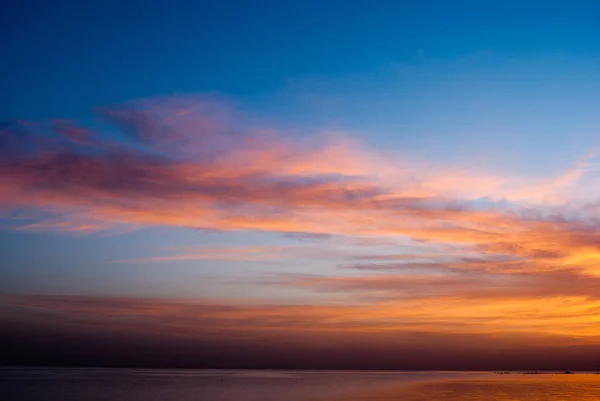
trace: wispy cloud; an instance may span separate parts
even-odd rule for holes
[[[20,122],[1,128],[0,203],[3,209],[19,208],[55,217],[21,226],[27,230],[52,229],[87,232],[113,225],[197,228],[231,231],[255,230],[276,233],[286,238],[319,241],[346,238],[346,243],[334,243],[328,253],[302,246],[241,246],[234,248],[180,249],[169,254],[135,259],[139,262],[201,259],[246,261],[279,260],[294,257],[314,259],[330,254],[346,261],[342,276],[281,278],[271,285],[289,286],[321,293],[344,294],[362,305],[342,307],[220,307],[193,309],[220,327],[258,327],[262,330],[299,330],[337,330],[343,325],[359,330],[399,330],[416,325],[434,331],[443,327],[466,332],[516,331],[561,336],[576,335],[597,341],[598,280],[600,276],[600,229],[597,199],[589,199],[589,173],[593,171],[594,149],[559,176],[537,179],[520,175],[510,176],[386,157],[346,135],[327,133],[303,137],[255,123],[222,102],[210,99],[171,98],[149,100],[99,111],[111,128],[105,132],[62,121],[43,124]],[[103,299],[101,307],[107,310],[146,315],[149,306],[128,300],[125,309],[107,306]],[[78,299],[75,312],[64,304],[52,306],[78,315],[95,300]],[[160,314],[173,312],[171,303],[149,308]],[[361,251],[340,253],[340,247],[353,245]],[[45,298],[43,305],[58,301]]]
[[[478,199],[484,197],[500,201],[511,200],[511,190],[501,187],[509,178],[479,172],[461,171],[443,166],[417,165],[399,160],[390,161],[345,135],[322,134],[302,139],[273,129],[253,125],[219,102],[206,100],[173,98],[144,102],[102,110],[100,114],[120,131],[120,137],[89,130],[64,121],[46,125],[18,123],[1,131],[7,156],[0,169],[2,201],[4,205],[18,205],[70,214],[81,212],[101,216],[107,221],[153,225],[154,224],[225,229],[249,229],[316,234],[345,233],[350,229],[355,233],[394,233],[410,235],[413,226],[443,221],[462,226],[457,231],[485,225],[506,228],[518,218]],[[554,179],[559,187],[581,175],[581,166]],[[556,205],[554,209],[542,209],[546,215],[565,212]]]
[[[112,263],[142,263],[172,261],[197,260],[228,261],[244,261],[249,262],[256,261],[285,260],[289,262],[295,259],[307,259],[333,257],[340,257],[346,255],[335,249],[327,249],[316,247],[294,245],[280,246],[237,246],[215,247],[183,247],[171,248],[171,253],[167,255],[135,258],[134,259],[109,261]]]
[[[4,296],[1,310],[3,319],[11,311],[17,311],[22,319],[48,324],[72,324],[132,332],[148,331],[186,338],[263,340],[270,339],[278,343],[285,342],[317,345],[320,340],[335,338],[340,344],[383,340],[387,346],[415,345],[415,338],[420,346],[432,346],[431,337],[448,340],[447,346],[452,346],[454,336],[463,335],[476,342],[485,343],[491,337],[496,337],[500,342],[486,345],[491,349],[503,347],[509,341],[520,342],[521,346],[537,346],[598,344],[598,334],[592,327],[599,321],[594,317],[600,309],[600,301],[591,301],[579,296],[572,296],[567,299],[516,299],[503,299],[502,303],[481,299],[442,298],[389,300],[366,305],[282,305],[259,303],[249,300],[213,301],[209,300],[93,297],[77,296],[30,296]]]

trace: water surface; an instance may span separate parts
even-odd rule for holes
[[[351,400],[355,401],[396,400],[400,401],[473,400],[505,401],[600,400],[600,375],[583,374],[567,375],[562,374],[526,375],[496,375],[490,372],[389,372],[367,371],[295,371],[273,370],[162,370],[140,369],[52,368],[2,368],[0,372],[0,398],[4,401],[22,400],[35,401],[128,401],[132,400],[159,401],[333,401]]]

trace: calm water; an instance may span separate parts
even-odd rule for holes
[[[391,401],[480,400],[543,401],[560,400],[600,400],[600,375],[583,374],[567,375],[499,375],[477,372],[356,372],[322,371],[166,370],[128,369],[46,369],[6,369],[0,369],[0,399],[4,401],[22,400],[37,401],[126,401],[133,400],[156,401],[276,401],[333,401],[350,400],[355,401],[382,400]]]

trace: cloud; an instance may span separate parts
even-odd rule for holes
[[[72,214],[80,212],[100,216],[109,221],[151,225],[155,224],[224,229],[268,229],[268,220],[289,214],[295,208],[337,209],[371,202],[386,190],[356,175],[357,167],[351,166],[354,156],[349,146],[342,142],[318,145],[312,140],[301,141],[283,137],[258,129],[240,132],[203,114],[212,112],[214,107],[194,103],[193,110],[175,108],[181,102],[164,101],[147,108],[131,107],[104,110],[102,115],[119,127],[123,136],[117,140],[97,140],[93,146],[81,139],[93,136],[77,128],[64,129],[64,123],[50,127],[26,126],[24,134],[15,129],[3,132],[13,156],[0,165],[0,186],[2,203]],[[267,221],[264,228],[260,225],[263,219]]]
[[[371,342],[381,340],[390,345],[405,345],[435,346],[431,339],[437,337],[466,336],[481,341],[492,336],[503,340],[488,346],[500,348],[510,341],[520,342],[522,346],[576,345],[597,344],[599,334],[590,327],[597,321],[592,315],[600,309],[600,301],[589,302],[581,297],[574,296],[550,300],[534,299],[505,300],[503,304],[483,300],[466,303],[464,299],[443,298],[394,300],[381,301],[374,305],[299,305],[269,304],[238,300],[220,301],[185,299],[123,298],[77,296],[3,296],[1,314],[4,320],[9,313],[18,314],[19,319],[48,325],[57,324],[72,324],[84,327],[106,328],[129,333],[147,332],[190,339],[271,340],[293,344],[317,345],[320,340],[334,340],[339,343]]]
[[[457,268],[451,264],[430,263],[419,265],[401,264],[357,266],[360,270],[370,266],[369,272],[382,272],[367,276],[312,276],[298,275],[281,279],[280,284],[314,289],[320,291],[350,295],[353,300],[370,299],[392,300],[438,298],[462,299],[469,302],[474,300],[496,302],[504,300],[514,300],[569,297],[573,296],[591,300],[600,300],[600,278],[583,274],[575,269],[567,269],[552,271],[539,271],[534,268],[516,272],[496,271],[492,269],[487,270],[474,266],[468,270],[461,266]]]
[[[502,176],[381,156],[347,135],[326,133],[303,137],[258,124],[221,101],[205,98],[174,97],[147,100],[99,110],[100,116],[113,127],[105,132],[58,119],[48,124],[23,122],[5,125],[1,131],[3,157],[0,166],[0,203],[5,208],[18,207],[56,214],[60,224],[36,223],[29,228],[72,226],[94,227],[91,221],[138,226],[160,225],[223,230],[261,230],[299,236],[321,236],[404,237],[423,242],[468,245],[491,252],[526,253],[555,252],[563,245],[571,247],[596,236],[598,219],[590,205],[575,207],[573,203],[531,204],[539,195],[545,198],[556,188],[572,187],[588,168],[596,151],[591,151],[571,169],[558,176],[518,188],[527,178]],[[63,222],[70,219],[83,223],[70,225]]]
[[[252,245],[246,246],[206,247],[177,247],[171,248],[172,253],[168,255],[144,257],[134,259],[110,261],[113,263],[142,263],[172,261],[197,260],[228,261],[244,261],[248,262],[257,261],[268,261],[277,260],[290,262],[295,259],[331,258],[336,257],[342,257],[346,255],[335,249],[330,249],[308,246],[291,245],[283,246],[274,246]]]
[[[587,312],[577,300],[570,300],[570,310],[554,314],[546,321],[528,315],[518,316],[524,311],[512,305],[505,306],[516,315],[504,315],[487,305],[476,305],[473,316],[460,313],[454,307],[451,314],[444,314],[444,305],[428,304],[423,312],[431,314],[428,321],[414,305],[378,304],[376,312],[360,306],[331,307],[323,306],[258,304],[251,301],[212,302],[207,300],[28,295],[3,297],[0,302],[0,333],[4,334],[0,347],[7,362],[20,365],[103,366],[187,367],[193,368],[272,368],[389,369],[564,369],[565,363],[572,369],[593,370],[597,361],[592,358],[598,351],[596,337],[581,331],[581,314]],[[543,330],[552,327],[556,319],[565,319],[573,333],[553,333]],[[549,302],[548,307],[565,307],[561,302]],[[529,322],[529,329],[513,323]],[[539,308],[540,304],[531,303],[529,309]]]
[[[100,110],[106,129],[85,127],[63,120],[46,123],[16,122],[0,128],[0,210],[24,210],[46,218],[22,225],[21,230],[53,229],[87,233],[112,227],[162,226],[225,231],[266,231],[294,240],[326,241],[329,247],[244,245],[236,248],[188,248],[161,255],[137,257],[136,262],[202,259],[248,261],[331,258],[341,264],[340,275],[315,277],[298,274],[273,279],[268,285],[297,288],[342,300],[348,306],[268,306],[216,305],[127,300],[121,306],[104,299],[27,298],[25,307],[58,310],[63,315],[85,321],[100,301],[99,313],[116,320],[118,314],[153,319],[156,312],[167,330],[184,331],[199,323],[218,332],[231,328],[234,336],[253,329],[258,333],[302,333],[306,331],[402,332],[411,327],[434,332],[441,330],[472,334],[512,332],[543,335],[564,339],[576,336],[580,342],[597,341],[600,234],[598,200],[586,196],[595,149],[558,177],[511,176],[384,156],[343,133],[318,133],[307,137],[260,124],[220,100],[176,97],[141,101]],[[168,316],[186,315],[181,328],[171,328]]]
[[[593,274],[588,262],[596,258],[598,218],[589,204],[577,207],[572,202],[531,205],[538,194],[546,199],[555,188],[572,187],[586,172],[595,154],[593,149],[564,174],[517,190],[510,177],[382,157],[348,136],[340,134],[322,134],[302,137],[258,124],[221,101],[205,98],[174,97],[147,100],[99,110],[100,116],[115,128],[106,132],[78,126],[70,121],[56,120],[48,124],[24,122],[3,125],[1,135],[5,156],[0,164],[0,203],[5,210],[16,208],[55,214],[50,220],[25,224],[21,229],[34,230],[48,228],[87,232],[113,225],[148,226],[158,225],[221,230],[256,230],[276,232],[290,237],[315,239],[349,235],[383,241],[392,238],[406,238],[422,243],[461,246],[463,250],[550,261],[549,254],[564,260],[550,265],[576,262]],[[531,203],[518,203],[525,198]]]

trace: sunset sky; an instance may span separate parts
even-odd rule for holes
[[[174,1],[38,1],[18,1],[1,14],[0,123],[0,329],[8,363],[232,367],[467,368],[597,369],[600,340],[600,5],[597,1]]]

